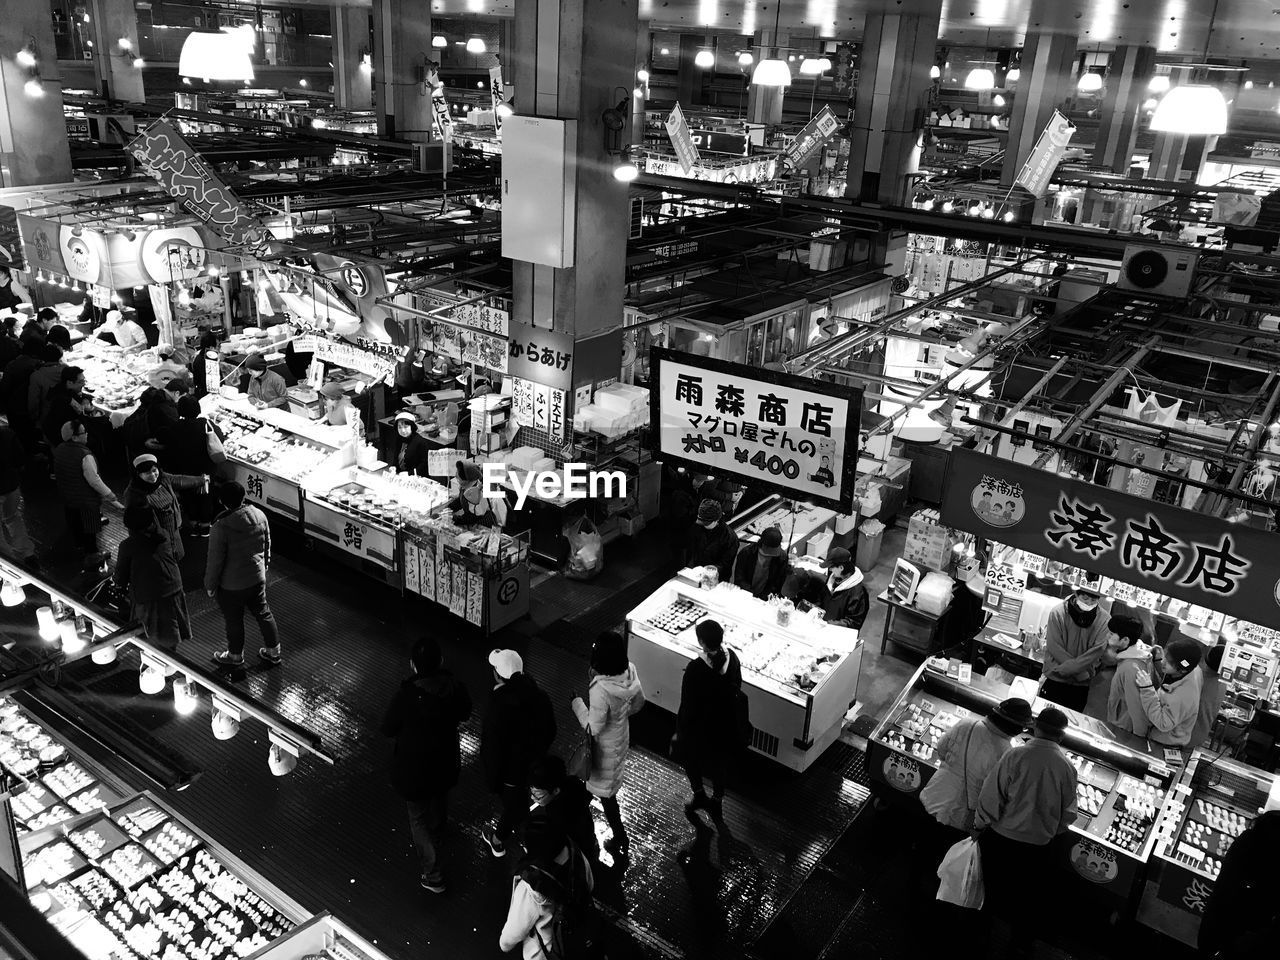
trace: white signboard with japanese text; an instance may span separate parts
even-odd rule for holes
[[[397,362],[395,358],[368,351],[349,343],[325,338],[317,338],[314,354],[314,358],[368,375],[376,381],[393,378]]]
[[[862,392],[856,388],[653,347],[651,400],[652,438],[656,459],[701,473],[730,478],[849,514],[853,506]]]

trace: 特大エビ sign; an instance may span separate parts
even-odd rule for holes
[[[651,399],[652,442],[656,459],[698,472],[733,478],[800,500],[850,513],[856,477],[858,436],[862,395],[860,389],[653,347]]]
[[[1123,493],[970,450],[956,449],[951,452],[941,508],[942,523],[1025,551],[1264,626],[1280,628],[1280,574],[1275,535],[1213,517]]]

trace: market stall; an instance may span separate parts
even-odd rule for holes
[[[719,621],[725,630],[725,642],[739,654],[754,732],[751,748],[797,771],[806,770],[839,735],[846,713],[855,700],[862,656],[862,641],[856,631],[822,622],[820,613],[801,615],[786,605],[764,602],[728,583],[707,590],[681,576],[667,582],[628,614],[629,654],[644,680],[647,699],[672,712],[678,711],[683,670],[700,651],[695,635],[695,624],[708,617]]]
[[[456,527],[446,514],[402,527],[403,574],[405,590],[437,604],[482,629],[486,636],[528,613],[530,600],[529,583],[529,538],[528,533],[513,535],[493,529]]]
[[[1066,710],[1071,724],[1062,745],[1078,773],[1078,814],[1062,865],[1122,904],[1134,904],[1157,834],[1157,825],[1177,774],[1161,755],[1154,755],[1149,743],[1082,714]],[[1023,681],[1011,686],[963,671],[944,660],[928,660],[920,667],[868,739],[868,767],[875,795],[883,802],[902,803],[919,810],[917,796],[939,767],[933,751],[944,732],[959,722],[983,717],[1008,696],[1022,696],[1030,702],[1035,713],[1052,704],[1035,696],[1035,682]]]

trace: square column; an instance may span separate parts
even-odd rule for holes
[[[425,63],[433,57],[431,7],[430,0],[373,0],[373,98],[379,137],[424,142],[432,139],[432,99],[424,79]]]
[[[58,79],[58,69],[49,7],[32,3],[9,4],[0,23],[0,187],[8,187],[69,182],[73,179],[63,110],[62,90]],[[33,71],[18,64],[14,56],[33,39],[35,43],[36,68],[42,77],[33,88],[43,95],[30,96],[25,87],[34,78]]]
[[[646,20],[639,23],[637,33],[636,53],[635,57],[637,76],[632,78],[635,88],[632,99],[632,112],[630,132],[630,142],[634,145],[642,145],[644,141],[644,133],[647,103],[647,83],[640,83],[638,76],[639,71],[651,69],[649,63],[652,47],[652,38],[650,21]]]
[[[1127,173],[1134,150],[1138,131],[1141,106],[1148,96],[1147,87],[1155,69],[1155,51],[1152,47],[1124,46],[1117,48],[1113,55],[1099,119],[1099,125],[1093,157],[1093,163],[1120,174]]]
[[[927,15],[912,16],[872,14],[866,17],[845,191],[846,196],[897,206],[906,206],[907,177],[918,169],[924,111],[931,86],[930,69],[934,62],[941,9],[939,4]]]
[[[364,8],[343,6],[331,8],[331,30],[333,38],[334,100],[336,108],[351,110],[366,110],[372,107],[372,37],[369,11]],[[370,58],[367,66],[364,59],[367,54]]]
[[[1021,73],[1011,115],[1001,182],[1007,186],[1012,185],[1035,145],[1055,109],[1062,109],[1075,90],[1074,70],[1077,37],[1069,34],[1029,34],[1024,47],[1021,63]]]
[[[95,38],[94,62],[98,78],[99,92],[107,98],[140,103],[145,102],[143,69],[133,65],[134,58],[140,56],[137,28],[137,14],[132,0],[93,0],[89,5],[92,31]],[[128,42],[128,48],[121,46],[120,40]]]

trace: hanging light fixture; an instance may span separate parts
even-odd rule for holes
[[[752,53],[744,51],[738,54],[737,61],[741,67],[751,66],[754,61],[754,57]]]
[[[1009,70],[1006,75],[1006,84],[1011,83],[1017,83],[1020,79],[1020,66],[1015,66]]]
[[[1186,135],[1222,135],[1227,131],[1228,107],[1226,99],[1218,88],[1208,84],[1179,84],[1171,89],[1157,106],[1150,122],[1150,130]]]
[[[807,58],[801,63],[800,72],[802,75],[813,76],[817,76],[825,73],[831,69],[831,61],[825,57],[819,57],[817,58]]]
[[[648,83],[650,79],[650,74],[648,70],[642,68],[637,71],[637,78],[640,83]]]
[[[786,61],[782,60],[778,55],[777,41],[780,18],[780,3],[775,3],[775,23],[773,56],[762,59],[756,64],[752,74],[751,83],[759,86],[785,88],[791,84],[791,73]]]
[[[37,609],[37,622],[40,639],[51,642],[59,636],[56,614],[51,606],[43,606]]]
[[[1171,77],[1167,74],[1157,74],[1151,78],[1148,84],[1148,91],[1152,93],[1159,94],[1168,91],[1171,85]]]
[[[979,66],[970,70],[966,77],[964,87],[971,90],[990,90],[995,88],[995,79],[994,72],[986,66]],[[987,44],[983,51],[985,55],[990,46],[990,31],[988,29]]]
[[[448,41],[445,36],[437,34],[432,37],[432,47],[436,49],[442,49],[448,46]]]
[[[613,171],[614,179],[620,182],[628,183],[638,178],[639,170],[631,156],[630,147],[626,145],[620,152],[618,162]]]
[[[707,48],[702,48],[697,53],[694,60],[695,66],[701,69],[707,69],[713,67],[715,63],[715,57],[713,52]]]
[[[997,94],[992,97],[992,103],[994,107],[1001,108],[1007,104],[1005,99],[1001,94]]]
[[[6,607],[12,607],[20,605],[25,601],[25,594],[20,584],[15,580],[6,580],[0,590],[0,604]]]
[[[214,737],[219,740],[228,740],[234,737],[239,730],[241,715],[239,708],[233,704],[219,697],[215,694],[212,699],[212,719],[211,724]]]
[[[467,53],[474,54],[482,54],[487,51],[487,47],[485,41],[479,37],[473,36],[467,40],[465,48]]]
[[[107,644],[96,649],[91,655],[92,662],[98,665],[109,665],[117,660],[117,650],[115,644]]]
[[[936,80],[941,78],[941,69],[936,63],[930,67],[930,79]]]
[[[190,715],[196,710],[198,703],[198,687],[192,678],[188,676],[182,680],[175,681],[173,688],[175,707],[175,712],[181,715]]]
[[[1103,78],[1101,74],[1091,69],[1089,69],[1079,77],[1077,84],[1077,90],[1082,93],[1095,93],[1103,90]]]
[[[76,654],[86,646],[85,642],[77,630],[74,614],[60,622],[59,627],[62,651],[65,654]]]

